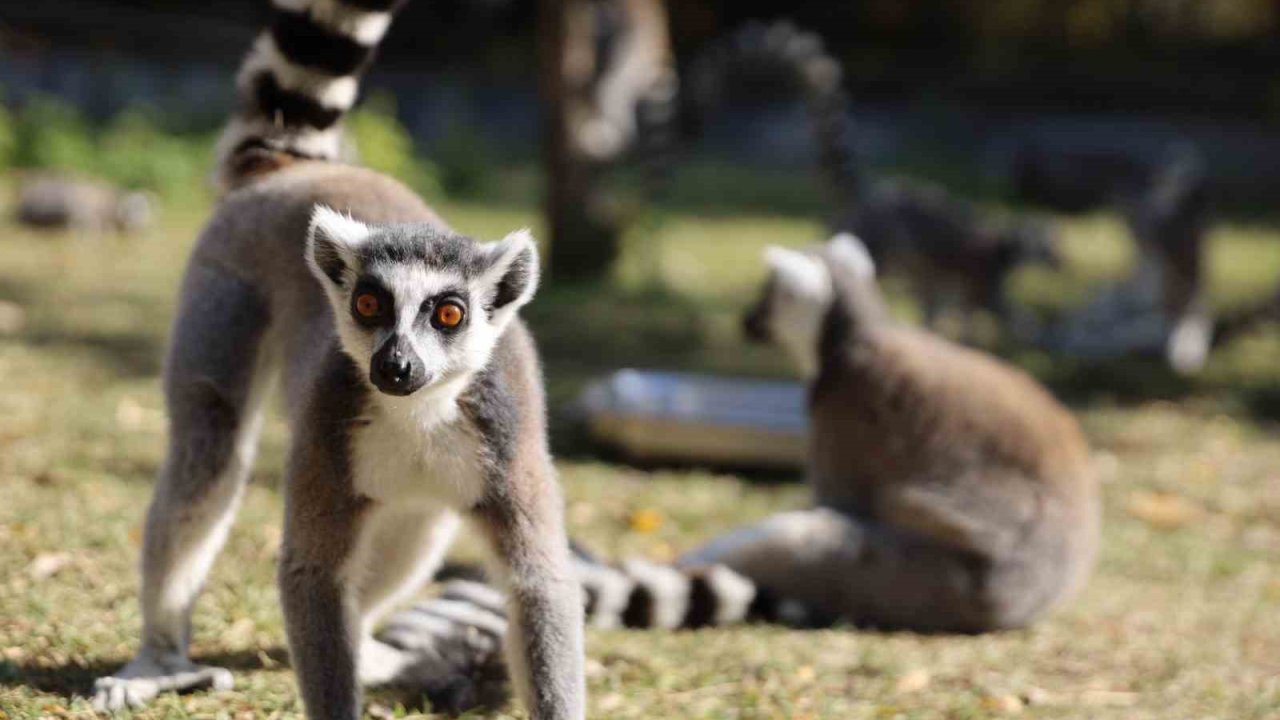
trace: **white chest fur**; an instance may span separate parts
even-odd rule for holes
[[[399,403],[389,400],[375,403],[369,414],[369,424],[357,430],[352,437],[353,482],[356,491],[378,502],[405,505],[446,505],[456,508],[472,507],[483,493],[482,454],[484,450],[481,437],[469,421],[458,409],[455,401],[422,403],[407,400]]]

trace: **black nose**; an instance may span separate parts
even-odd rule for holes
[[[408,381],[412,372],[412,366],[408,359],[399,353],[395,353],[383,359],[380,368],[380,373],[387,379],[397,384],[401,384]]]
[[[370,370],[371,381],[382,392],[394,395],[408,395],[420,388],[425,383],[426,374],[417,356],[403,339],[398,337],[390,339],[372,358]]]

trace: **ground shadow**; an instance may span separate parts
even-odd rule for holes
[[[42,323],[28,317],[25,325],[5,339],[57,353],[86,355],[122,378],[153,377],[160,372],[163,352],[163,333],[138,329],[116,329],[110,330],[74,329],[61,326],[58,322]],[[120,306],[130,317],[149,319],[135,323],[138,328],[167,328],[168,322],[145,297],[130,297],[127,293],[91,294],[76,300],[85,306],[104,305]],[[15,303],[29,315],[38,316],[44,312],[42,289],[34,284],[0,280],[0,300]]]
[[[56,666],[0,663],[0,686],[26,686],[41,692],[69,697],[86,697],[92,694],[94,681],[118,670],[128,662],[127,657],[93,659],[86,663],[72,662]],[[242,672],[264,670],[288,665],[288,655],[285,647],[274,647],[263,650],[248,650],[192,656],[197,663],[227,668],[233,672]]]
[[[470,668],[468,673],[423,687],[383,687],[368,689],[367,696],[370,701],[393,706],[400,705],[411,711],[429,711],[453,715],[473,711],[494,712],[508,702],[510,690],[504,663],[497,661]],[[0,687],[27,687],[37,691],[70,699],[92,697],[95,680],[118,670],[127,663],[128,657],[94,659],[86,663],[73,662],[55,666],[18,664],[0,661]],[[234,674],[289,668],[288,650],[281,645],[272,648],[197,655],[192,657],[196,663],[226,668]]]

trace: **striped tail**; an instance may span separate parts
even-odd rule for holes
[[[854,127],[848,111],[849,101],[840,64],[826,49],[819,35],[801,30],[789,22],[784,21],[771,24],[749,23],[715,45],[693,63],[691,73],[694,98],[703,115],[720,102],[730,81],[751,74],[785,73],[787,80],[797,88],[805,104],[818,148],[820,171],[829,185],[837,211],[842,211],[859,198],[864,182],[854,147]]]
[[[604,629],[620,628],[677,630],[751,622],[773,622],[795,627],[812,627],[829,624],[831,620],[798,602],[776,595],[722,564],[688,569],[633,559],[616,566],[608,565],[574,545],[575,569],[583,590],[587,625]],[[391,617],[380,638],[400,648],[412,645],[424,617],[448,618],[447,633],[434,628],[431,643],[452,642],[478,630],[499,638],[505,629],[505,609],[496,591],[479,580],[473,568],[454,568],[439,577],[445,583],[439,596]]]
[[[226,190],[252,177],[279,167],[295,159],[337,160],[342,153],[341,121],[357,100],[360,77],[368,67],[402,0],[272,0],[274,15],[271,25],[258,36],[241,66],[237,79],[238,107],[220,139],[217,153],[219,182]]]

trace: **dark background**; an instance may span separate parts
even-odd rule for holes
[[[924,173],[999,178],[1016,147],[1027,142],[1147,156],[1183,138],[1204,148],[1221,195],[1258,208],[1272,205],[1271,187],[1280,179],[1280,143],[1273,135],[1280,126],[1280,0],[1016,0],[704,1],[669,2],[678,61],[684,65],[708,41],[750,19],[788,18],[820,33],[846,66],[861,149],[873,162],[923,167]],[[265,0],[180,3],[167,0],[8,0],[0,5],[0,83],[10,104],[38,91],[67,98],[96,118],[140,102],[158,107],[173,126],[215,128],[229,108],[233,69],[269,10]],[[427,151],[450,123],[469,123],[512,158],[536,159],[537,113],[534,86],[535,4],[532,0],[416,0],[406,6],[390,34],[367,87],[394,93],[400,117]],[[760,163],[806,165],[811,151],[794,103],[771,97],[753,107],[735,106],[736,122],[709,123],[702,151]]]

